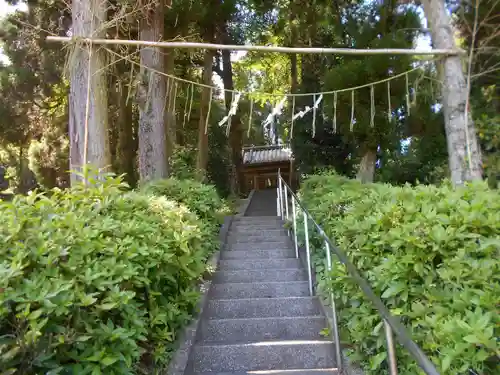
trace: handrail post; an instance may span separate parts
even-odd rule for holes
[[[283,192],[281,175],[279,172],[278,177],[278,182],[279,188],[278,186],[279,192],[278,196],[279,198],[280,216],[283,220],[284,215],[283,202]]]
[[[283,217],[282,197],[282,183],[281,178],[280,171],[278,171],[278,188],[277,186],[278,192],[277,190],[278,196],[278,205],[279,209],[278,216]]]
[[[294,240],[295,250],[295,254],[297,259],[299,258],[298,247],[297,229],[296,220],[296,208],[295,199],[292,195],[292,205],[293,225]]]
[[[286,213],[285,203],[287,192],[285,183],[281,176],[280,174],[280,176],[282,191],[281,197],[282,201],[281,203],[282,209],[282,219],[285,220],[286,216],[285,217]]]
[[[285,201],[285,208],[286,220],[290,219],[289,218],[289,214],[288,199],[288,190],[286,184],[282,184],[284,185]]]
[[[276,202],[277,216],[280,216],[279,203],[279,190],[277,187],[276,192],[277,196],[276,197]]]
[[[304,225],[306,250],[308,278],[309,288],[310,295],[313,296],[313,289],[312,276],[311,268],[310,247],[309,242],[308,223],[308,219],[307,214],[304,210],[303,215]]]
[[[390,326],[386,320],[384,318],[384,323],[385,333],[387,345],[388,358],[389,368],[389,374],[392,375],[396,375],[398,374],[397,367],[397,362],[395,348],[393,338],[392,330]]]
[[[330,296],[332,312],[333,338],[335,343],[335,351],[337,366],[340,372],[342,372],[342,360],[340,342],[340,336],[338,328],[338,321],[335,300],[334,294],[332,288],[330,291]],[[328,277],[331,282],[332,279],[332,264],[330,247],[328,242],[325,237],[325,248],[327,263]]]

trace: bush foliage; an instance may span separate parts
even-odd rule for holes
[[[166,197],[127,192],[119,179],[110,177],[98,185],[53,192],[50,198],[41,194],[15,198],[11,203],[0,203],[0,213],[3,223],[0,227],[0,374],[136,374],[139,368],[157,367],[166,362],[179,330],[189,319],[198,298],[197,284],[205,270],[207,257],[217,248],[217,239],[214,233],[216,225],[204,222],[172,196]],[[188,190],[193,208],[206,197],[196,197],[203,189]],[[208,216],[208,208],[203,206],[196,210]],[[186,181],[181,189],[190,186]]]
[[[185,205],[190,210],[195,213],[204,221],[212,223],[216,222],[221,223],[224,215],[228,213],[229,209],[224,200],[220,198],[214,186],[198,182],[194,180],[186,179],[169,178],[169,179],[160,180],[151,182],[143,187],[142,191],[147,194],[160,195],[170,198]]]
[[[500,346],[498,340],[500,333],[500,318],[497,311],[500,295],[500,195],[480,182],[459,189],[448,185],[436,186],[397,187],[380,184],[365,185],[331,174],[310,176],[301,187],[301,196],[317,221],[345,252],[394,314],[399,316],[411,332],[413,338],[444,374],[498,374]],[[333,291],[340,310],[342,337],[353,344],[351,355],[354,360],[359,360],[369,374],[387,374],[387,369],[384,330],[378,314],[340,263],[334,268],[332,282],[326,280],[324,272],[324,248],[317,237],[311,242],[316,245],[315,262],[320,276],[319,289]],[[398,366],[401,374],[419,374],[415,363],[401,346],[398,350]]]

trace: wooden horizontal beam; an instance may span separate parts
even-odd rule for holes
[[[137,40],[105,39],[83,38],[79,38],[55,36],[49,36],[45,39],[50,42],[56,42],[69,43],[74,42],[91,43],[99,45],[123,45],[149,47],[169,48],[192,49],[228,50],[237,51],[250,51],[271,52],[301,54],[328,54],[351,55],[398,55],[441,56],[462,55],[466,54],[465,50],[457,49],[437,49],[427,50],[387,48],[381,49],[364,49],[342,48],[321,48],[309,47],[305,48],[273,46],[237,45],[231,45],[189,42],[164,42]]]

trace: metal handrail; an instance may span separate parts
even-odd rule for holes
[[[313,295],[312,277],[309,240],[308,221],[312,221],[313,225],[324,241],[326,254],[328,271],[332,270],[331,251],[335,254],[344,265],[351,276],[361,289],[369,300],[374,304],[377,311],[382,318],[384,323],[388,354],[390,374],[397,375],[396,353],[393,340],[393,332],[399,343],[405,347],[426,375],[440,375],[435,366],[415,342],[411,338],[407,330],[397,317],[393,316],[383,302],[375,293],[367,281],[362,277],[357,269],[347,256],[336,246],[332,242],[306,208],[300,201],[278,171],[277,202],[277,215],[284,219],[289,220],[289,205],[288,200],[290,195],[292,202],[293,232],[296,256],[298,259],[298,247],[296,213],[297,204],[303,212],[306,251],[308,271],[309,293]],[[334,296],[332,291],[330,295],[333,317],[333,338],[335,342],[337,363],[340,371],[342,369],[342,358],[340,352],[340,343],[338,325]],[[289,229],[289,235],[293,234]]]

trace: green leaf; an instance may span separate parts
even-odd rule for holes
[[[464,337],[463,340],[469,343],[479,344],[480,342],[479,338],[477,336],[473,335],[468,335]]]
[[[379,368],[380,368],[381,363],[387,358],[387,353],[385,352],[381,352],[371,357],[370,362],[370,366],[371,370],[375,370]]]
[[[83,336],[78,336],[76,339],[76,341],[81,342],[85,342],[91,339],[92,337],[93,336],[81,335]]]
[[[27,318],[29,320],[35,320],[39,318],[42,314],[43,313],[43,309],[37,309],[29,314]]]
[[[89,306],[93,304],[97,301],[97,298],[94,297],[90,295],[85,295],[82,299],[82,303],[81,301],[82,306]]]
[[[108,302],[110,303],[105,303],[97,306],[99,309],[104,310],[110,310],[116,307],[118,304],[114,302]]]
[[[104,357],[101,361],[102,364],[107,367],[118,361],[118,358],[114,357]]]
[[[452,361],[452,357],[448,355],[446,356],[444,356],[443,360],[442,358],[441,368],[442,366],[442,371],[445,372],[449,369],[450,366]]]
[[[404,283],[400,282],[396,282],[396,283],[391,284],[388,289],[386,289],[382,295],[382,298],[387,299],[391,297],[396,295],[403,290],[406,286]]]

